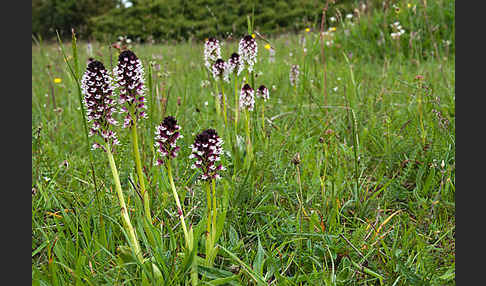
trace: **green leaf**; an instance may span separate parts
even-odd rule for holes
[[[198,268],[198,273],[212,280],[208,282],[203,282],[204,284],[213,285],[221,285],[227,283],[230,285],[242,285],[234,280],[237,280],[240,276],[240,274],[235,274],[229,271],[212,267],[209,267],[201,265]]]
[[[254,271],[244,262],[240,259],[234,254],[222,246],[220,245],[218,245],[221,249],[227,253],[231,258],[240,264],[247,273],[257,284],[258,285],[267,285],[263,277]]]
[[[259,274],[263,276],[264,257],[264,254],[265,252],[261,244],[260,238],[258,235],[258,247],[257,252],[255,258],[253,262],[253,270],[254,270]]]

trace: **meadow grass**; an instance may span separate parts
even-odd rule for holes
[[[218,184],[219,200],[227,203],[226,218],[219,242],[219,250],[213,266],[198,265],[200,285],[380,285],[455,285],[455,57],[442,44],[430,57],[406,56],[390,44],[384,58],[373,57],[372,51],[361,52],[326,46],[326,91],[324,85],[318,32],[312,32],[268,38],[269,43],[276,51],[274,63],[269,62],[269,52],[263,47],[266,42],[258,37],[259,51],[255,82],[269,87],[271,97],[265,104],[265,126],[261,124],[261,100],[257,99],[251,122],[253,158],[248,167],[234,164],[234,156],[245,157],[244,122],[239,119],[237,148],[233,149],[231,136],[226,134],[222,161],[227,168]],[[152,213],[153,225],[148,232],[144,225],[143,206],[136,189],[137,173],[133,159],[129,131],[120,129],[117,133],[122,144],[114,154],[129,212],[144,254],[160,269],[163,279],[158,281],[151,268],[131,258],[107,159],[100,151],[90,151],[85,136],[76,84],[70,75],[58,44],[32,44],[32,285],[181,285],[190,283],[190,260],[204,253],[202,244],[189,255],[184,255],[184,237],[168,178],[162,168],[154,165],[153,132],[167,114],[176,117],[184,135],[179,141],[180,154],[172,163],[173,174],[188,226],[205,225],[206,186],[196,181],[196,172],[190,168],[190,147],[196,134],[207,128],[222,130],[223,120],[216,115],[214,88],[202,86],[208,75],[203,64],[202,43],[183,42],[177,45],[145,45],[133,44],[132,48],[152,75],[152,94],[148,95],[149,119],[140,122],[139,147]],[[102,43],[93,43],[93,56],[110,69],[116,65],[117,51]],[[296,91],[288,84],[291,64],[300,64],[301,76]],[[234,114],[233,83],[225,86],[231,130]],[[79,73],[84,72],[88,57],[85,43],[78,43]],[[237,49],[237,42],[226,41],[222,47],[224,59]],[[71,46],[64,43],[68,61],[72,61]],[[366,39],[355,39],[362,42],[361,51],[366,51]],[[306,53],[302,46],[302,37],[306,39]],[[203,238],[202,231],[194,233]]]

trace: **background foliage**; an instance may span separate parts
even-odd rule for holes
[[[32,5],[32,31],[35,36],[50,39],[55,37],[56,28],[62,36],[69,36],[72,28],[76,30],[79,37],[109,43],[114,41],[120,36],[126,36],[138,42],[164,43],[191,40],[202,40],[211,36],[228,39],[242,37],[247,31],[247,16],[254,14],[255,31],[263,35],[274,35],[300,31],[308,27],[319,30],[323,8],[326,1],[304,0],[262,0],[257,3],[253,0],[229,0],[225,1],[209,0],[182,1],[166,0],[148,0],[132,1],[133,5],[127,8],[118,0],[83,0],[79,1],[71,0],[66,1],[54,0],[33,0]],[[454,16],[454,1],[433,1],[420,3],[425,7],[417,13],[404,13],[410,3],[406,1],[385,1],[371,0],[367,1],[345,0],[330,3],[326,19],[326,27],[333,26],[329,18],[345,19],[346,15],[351,14],[360,21],[368,22],[356,27],[350,27],[347,32],[352,36],[361,39],[365,38],[374,43],[373,51],[382,58],[386,52],[385,36],[392,31],[390,24],[397,21],[415,33],[408,33],[402,38],[401,45],[406,57],[411,53],[423,51],[408,49],[412,40],[420,42],[419,48],[426,50],[438,49],[432,45],[439,39],[451,42],[450,52],[454,52],[455,23]],[[359,40],[340,43],[345,49],[360,50],[362,45]],[[386,13],[393,9],[395,13]]]

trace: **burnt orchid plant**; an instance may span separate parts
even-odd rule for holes
[[[141,193],[143,198],[144,212],[149,224],[152,220],[150,210],[150,199],[145,185],[145,181],[142,169],[141,159],[139,150],[137,128],[139,121],[147,117],[146,110],[146,103],[145,93],[146,89],[144,80],[144,70],[140,59],[130,50],[125,50],[119,54],[117,66],[113,70],[115,81],[115,87],[118,92],[118,98],[121,108],[120,113],[125,114],[124,119],[123,128],[130,128],[133,151],[138,179]]]
[[[184,213],[174,182],[172,173],[171,160],[177,157],[180,148],[177,144],[177,140],[184,136],[179,132],[181,128],[178,124],[176,119],[172,116],[168,116],[163,119],[160,125],[157,126],[155,132],[154,144],[157,152],[158,158],[154,164],[165,167],[168,177],[171,189],[176,203],[178,215],[181,221],[181,225],[183,229],[186,245],[190,249],[192,249],[192,229],[188,232],[183,213]]]
[[[223,141],[214,129],[207,129],[197,135],[194,142],[190,147],[192,152],[189,158],[196,160],[191,166],[192,169],[199,169],[202,173],[198,179],[205,183],[207,200],[207,217],[206,240],[205,251],[206,249],[206,258],[205,262],[207,266],[212,266],[218,250],[216,244],[222,232],[226,211],[223,202],[223,209],[218,214],[218,206],[216,192],[216,181],[221,179],[220,172],[226,169],[220,162],[223,151],[222,147]]]
[[[238,48],[238,53],[247,70],[248,79],[251,80],[252,88],[254,85],[254,66],[257,62],[258,46],[255,38],[250,35],[246,35],[240,40]]]
[[[215,66],[217,60],[221,58],[221,46],[220,41],[213,37],[209,37],[205,42],[204,47],[204,63],[206,67],[210,74],[212,74],[212,78],[215,79],[220,75],[216,74],[218,71],[219,64]],[[221,101],[220,96],[217,85],[216,83],[215,106],[218,117],[221,115],[221,111],[220,102]],[[211,76],[208,74],[208,76],[211,81]]]
[[[214,63],[211,68],[211,72],[213,76],[213,78],[216,82],[216,91],[218,95],[220,102],[217,103],[217,107],[221,103],[223,107],[223,112],[225,127],[226,129],[227,123],[227,111],[224,90],[224,81],[229,82],[228,64],[222,59],[218,58]],[[218,82],[220,87],[218,90]]]
[[[193,251],[195,242],[194,241],[194,235],[192,226],[188,231],[185,220],[184,211],[179,198],[173,178],[171,161],[177,157],[180,148],[177,144],[178,139],[184,138],[180,131],[181,128],[178,124],[176,119],[172,116],[166,116],[163,120],[156,128],[155,133],[154,143],[157,153],[157,159],[155,164],[164,167],[168,177],[173,196],[177,207],[177,211],[184,234],[186,248],[190,254]],[[193,285],[197,285],[197,260],[194,260],[191,269],[191,281]]]
[[[130,220],[122,189],[118,172],[113,155],[113,151],[115,146],[120,144],[113,127],[117,124],[116,120],[112,116],[115,110],[116,103],[113,92],[112,79],[101,61],[94,60],[90,60],[81,81],[81,87],[87,114],[87,121],[91,123],[89,135],[92,136],[97,135],[97,142],[93,144],[93,149],[102,149],[107,155],[115,184],[115,188],[121,209],[121,213],[123,224],[128,236],[130,246],[132,250],[139,262],[143,263],[143,259],[140,246],[133,227]]]
[[[227,74],[233,76],[234,80],[235,105],[234,116],[234,129],[236,135],[237,133],[237,128],[239,113],[239,107],[238,84],[238,78],[244,68],[244,65],[238,53],[233,53],[228,60],[227,69]]]
[[[255,102],[255,92],[250,85],[246,83],[242,87],[240,91],[240,95],[239,106],[245,113],[245,122],[246,144],[246,151],[247,153],[245,158],[245,162],[248,163],[250,162],[253,156],[251,135],[250,129],[251,123],[250,111],[253,111]]]
[[[256,91],[256,97],[264,100],[263,104],[262,102],[261,106],[262,124],[262,131],[264,131],[265,125],[265,119],[264,114],[265,110],[265,106],[264,101],[265,102],[269,99],[269,90],[264,85],[260,85],[260,86]]]
[[[290,85],[293,87],[294,91],[294,97],[298,96],[297,95],[297,87],[299,83],[300,68],[298,64],[294,64],[296,65],[292,65],[290,69],[289,76]]]

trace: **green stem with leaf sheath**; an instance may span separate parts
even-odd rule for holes
[[[118,173],[115,162],[113,156],[111,152],[111,146],[108,144],[106,144],[106,150],[110,166],[115,184],[115,189],[118,196],[119,201],[121,209],[121,213],[122,219],[130,241],[130,245],[138,260],[143,264],[143,259],[139,243],[136,237],[135,232],[130,220],[124,198]]]
[[[212,193],[213,211],[212,209],[213,214],[212,231],[212,241],[213,241],[212,245],[216,244],[215,243],[216,231],[216,224],[217,210],[217,206],[215,190],[215,180],[213,179],[211,180],[212,188]]]
[[[143,198],[143,202],[145,215],[148,221],[152,224],[152,220],[150,212],[150,201],[148,192],[146,190],[142,169],[140,156],[138,144],[137,125],[137,121],[134,116],[132,112],[133,124],[131,127],[131,132],[133,151],[135,159],[136,169],[139,181],[141,191]]]
[[[237,127],[239,112],[239,105],[238,88],[238,84],[237,86],[238,81],[238,77],[236,75],[235,78],[235,113],[235,136],[237,133]]]
[[[246,109],[245,112],[245,119],[246,123],[245,127],[246,137],[246,143],[247,151],[246,162],[249,163],[249,162],[252,158],[252,147],[250,129],[250,115],[248,109]]]
[[[265,138],[265,115],[264,117],[265,109],[265,103],[263,100],[262,105],[262,126],[263,138]]]
[[[209,183],[206,184],[207,203],[207,212],[208,216],[207,223],[207,232],[208,236],[209,236],[211,228],[211,192]]]
[[[190,245],[189,237],[187,229],[185,222],[183,211],[176,189],[173,179],[172,172],[171,163],[169,159],[166,164],[168,177],[173,194],[178,210],[178,214],[181,220],[181,224],[183,229],[186,243],[186,247],[191,248],[192,248],[191,243]]]
[[[227,109],[225,100],[224,89],[224,84],[222,79],[221,82],[221,97],[223,108],[224,120],[225,126],[224,131],[228,125],[227,118]]]
[[[214,82],[216,89],[216,93],[214,97],[215,104],[216,110],[218,117],[219,117],[221,113],[221,109],[219,97],[219,92],[218,85],[216,81],[214,81]]]

